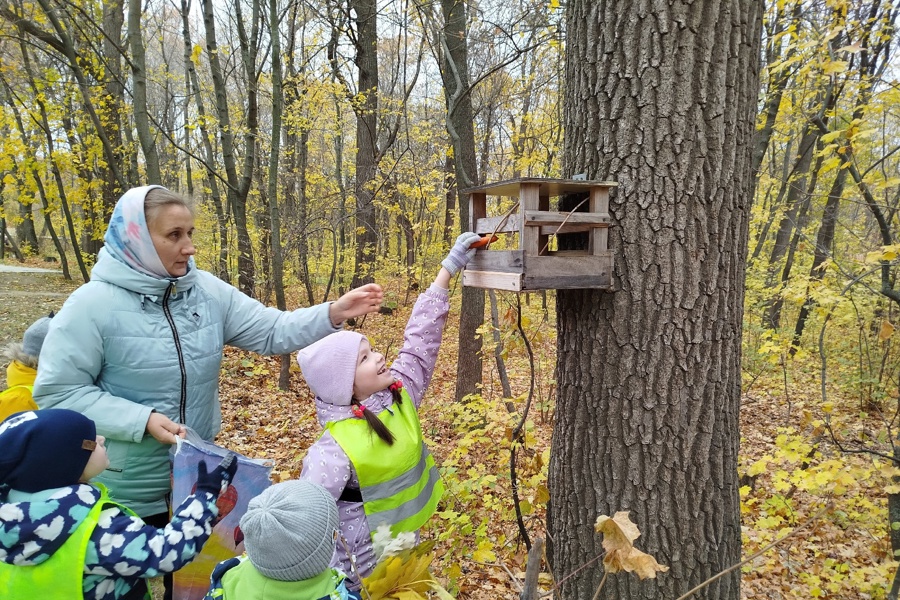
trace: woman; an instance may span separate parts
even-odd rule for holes
[[[76,290],[53,319],[44,346],[33,394],[40,408],[69,408],[82,413],[97,423],[97,432],[106,437],[110,466],[97,480],[109,487],[110,496],[153,524],[167,519],[166,497],[170,490],[168,447],[190,427],[206,440],[213,440],[222,425],[217,383],[225,344],[268,355],[291,353],[341,329],[343,320],[377,310],[383,299],[381,287],[373,283],[350,291],[336,301],[286,313],[261,304],[209,273],[195,268],[193,239],[194,219],[190,208],[181,197],[157,185],[130,189],[117,202],[89,283]]]

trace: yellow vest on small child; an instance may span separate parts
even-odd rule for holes
[[[0,423],[13,413],[39,409],[32,396],[33,386],[36,376],[36,370],[29,367],[18,361],[13,361],[7,368],[7,381],[8,389],[0,393]]]

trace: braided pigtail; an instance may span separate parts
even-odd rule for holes
[[[395,439],[393,435],[390,431],[378,417],[358,400],[354,397],[351,401],[351,408],[354,416],[365,419],[372,430],[384,441],[389,445],[393,445]]]
[[[403,387],[403,383],[399,380],[395,380],[388,388],[392,394],[393,400],[395,404],[402,404],[402,396],[401,391]]]

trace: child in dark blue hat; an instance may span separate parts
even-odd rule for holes
[[[0,423],[0,588],[8,598],[127,600],[145,598],[148,590],[144,579],[177,570],[196,556],[211,533],[211,522],[218,513],[215,503],[222,488],[233,479],[238,464],[231,455],[210,472],[199,463],[196,492],[174,510],[171,523],[163,529],[149,526],[127,508],[111,500],[104,486],[88,482],[109,467],[103,436],[97,436],[94,422],[79,413],[62,408],[16,413]]]

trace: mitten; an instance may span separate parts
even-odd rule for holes
[[[458,236],[454,245],[446,257],[440,264],[452,275],[462,269],[476,253],[476,249],[471,248],[472,244],[482,238],[478,234],[471,232],[464,232]]]
[[[208,492],[218,497],[222,490],[226,488],[233,479],[238,467],[238,461],[235,454],[229,453],[221,462],[217,467],[208,473],[206,465],[202,460],[198,465],[198,473],[196,485],[196,493]]]

